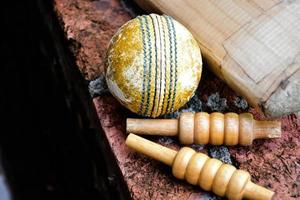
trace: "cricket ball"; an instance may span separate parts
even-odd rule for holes
[[[133,112],[145,116],[155,117],[175,111],[187,103],[194,94],[200,80],[202,69],[202,61],[200,49],[196,41],[188,30],[181,24],[169,16],[162,15],[151,14],[140,16],[125,23],[112,38],[110,42],[106,57],[106,81],[109,89],[112,94],[120,103]]]

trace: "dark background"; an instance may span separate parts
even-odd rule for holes
[[[87,85],[74,65],[72,56],[65,47],[67,47],[57,21],[53,13],[51,1],[37,1],[32,1],[2,5],[0,10],[2,39],[1,46],[1,112],[2,118],[0,138],[0,200],[15,199],[125,199],[129,197],[127,189],[122,186],[122,180],[115,182],[109,182],[109,176],[118,176],[119,172],[109,150],[107,148],[107,142],[102,136],[100,127],[93,108],[91,99],[87,91]]]

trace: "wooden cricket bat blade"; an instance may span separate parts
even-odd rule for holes
[[[237,92],[246,98],[251,105],[260,109],[270,116],[279,116],[300,110],[300,1],[294,0],[290,1],[278,0],[242,0],[238,1],[230,0],[143,0],[135,0],[141,7],[150,12],[156,12],[170,15],[189,29],[197,40],[201,49],[203,56],[211,70]]]

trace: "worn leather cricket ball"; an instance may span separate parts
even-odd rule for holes
[[[135,113],[145,116],[155,117],[175,111],[187,103],[194,94],[200,80],[202,69],[202,61],[200,49],[196,41],[188,30],[178,22],[169,16],[163,15],[150,14],[141,16],[131,20],[124,24],[113,37],[109,45],[106,58],[106,79],[108,87],[113,96],[123,105]]]

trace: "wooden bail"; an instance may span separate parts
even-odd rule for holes
[[[174,136],[178,135],[179,139],[182,144],[190,144],[194,143],[199,144],[207,144],[209,143],[215,145],[235,145],[239,144],[244,146],[251,145],[254,139],[263,138],[276,138],[281,136],[281,121],[258,121],[253,119],[253,115],[249,113],[235,114],[237,113],[228,113],[224,114],[217,112],[209,114],[205,112],[192,113],[190,112],[186,112],[181,114],[179,119],[127,119],[127,132],[130,132],[138,134],[161,135],[168,136]]]
[[[220,196],[225,197],[225,196],[229,199],[239,200],[245,198],[255,200],[271,200],[274,192],[251,182],[251,178],[249,173],[245,171],[236,169],[234,166],[223,163],[217,159],[211,158],[204,154],[195,152],[192,148],[186,147],[181,148],[178,152],[155,143],[133,134],[129,134],[126,140],[126,145],[135,150],[148,156],[164,163],[172,167],[172,172],[175,177],[179,179],[184,179],[191,184],[198,185],[203,189],[207,191],[211,191]]]

